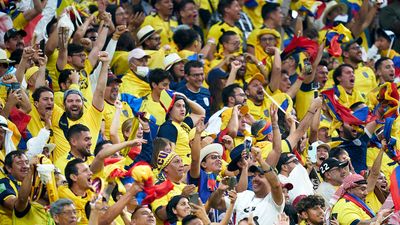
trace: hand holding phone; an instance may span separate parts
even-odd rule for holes
[[[194,194],[190,194],[188,198],[189,202],[195,204],[195,205],[199,205],[199,194],[197,193],[192,193]]]

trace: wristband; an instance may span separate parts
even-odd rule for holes
[[[309,113],[314,114],[316,113],[309,110],[308,111]]]
[[[269,169],[263,171],[264,173],[265,174],[266,174],[273,171],[273,169],[270,165]]]

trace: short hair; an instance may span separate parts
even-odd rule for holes
[[[319,206],[324,207],[325,205],[325,201],[321,196],[317,195],[309,195],[300,200],[298,204],[296,206],[296,210],[299,214],[308,210],[316,206]]]
[[[72,43],[70,45],[69,43],[67,48],[68,54],[68,56],[72,56],[74,54],[84,52],[84,47],[81,45],[76,44]]]
[[[186,225],[188,224],[193,220],[198,219],[198,217],[194,215],[188,215],[184,217],[182,221],[182,225]]]
[[[201,61],[192,60],[188,62],[184,65],[184,71],[186,75],[190,75],[190,69],[193,68],[203,68],[203,63],[199,62]]]
[[[222,101],[225,107],[226,106],[228,105],[229,97],[230,97],[234,96],[235,92],[236,87],[237,88],[241,88],[239,84],[235,83],[230,85],[229,85],[224,88],[223,87],[222,94]]]
[[[24,151],[20,150],[14,150],[16,151],[12,151],[8,153],[5,157],[4,162],[5,173],[7,174],[10,172],[7,170],[7,166],[8,167],[12,168],[13,159],[16,157],[22,157],[20,156],[25,155]]]
[[[353,66],[349,64],[342,64],[340,65],[334,70],[333,75],[334,84],[336,85],[340,84],[340,82],[337,78],[341,76],[342,74],[343,68],[345,67],[349,67],[353,69],[354,70]]]
[[[237,35],[237,33],[233,31],[227,31],[223,32],[223,33],[219,39],[219,43],[225,43],[229,42],[230,37]]]
[[[102,149],[104,145],[108,144],[112,144],[112,141],[108,140],[102,140],[101,142],[97,143],[95,148],[94,151],[94,156],[98,156],[97,155]]]
[[[58,78],[58,83],[60,87],[62,83],[66,83],[73,70],[71,69],[65,69],[61,71],[60,74]]]
[[[325,60],[321,60],[318,65],[319,66],[323,66],[328,67],[328,62]]]
[[[176,30],[173,35],[173,40],[179,49],[180,50],[182,50],[193,45],[195,41],[199,39],[199,35],[196,30],[190,29],[182,28],[177,30]]]
[[[263,6],[261,11],[263,20],[266,20],[267,19],[269,14],[277,10],[281,6],[278,3],[266,2]]]
[[[379,69],[383,62],[387,60],[391,60],[390,58],[386,57],[382,57],[376,61],[374,67],[376,72],[378,69]]]
[[[50,88],[46,86],[41,86],[34,90],[33,94],[32,95],[33,100],[35,101],[39,101],[40,97],[43,92],[50,92],[54,94],[54,91]]]
[[[148,77],[149,82],[151,89],[153,89],[152,84],[153,83],[155,83],[157,85],[164,80],[167,79],[170,81],[174,80],[169,72],[159,68],[157,68],[155,69],[150,71]]]
[[[23,49],[17,49],[13,51],[10,56],[9,59],[15,61],[14,63],[10,63],[10,65],[15,66],[15,65],[20,63],[23,53]]]
[[[238,1],[236,0],[220,0],[217,7],[217,12],[221,14],[223,17],[225,13],[225,9],[230,7],[233,3],[234,1]]]
[[[183,10],[184,10],[185,6],[188,4],[192,4],[196,5],[196,3],[192,0],[182,0],[177,6],[177,11],[179,12]]]
[[[342,148],[338,147],[336,147],[332,148],[329,152],[329,157],[333,157],[334,158],[339,159],[339,156],[346,152],[346,150]]]
[[[72,200],[65,198],[61,198],[51,204],[50,209],[49,211],[51,216],[54,217],[56,215],[60,214],[65,206],[71,205],[75,205],[74,204],[72,201]]]
[[[72,136],[76,136],[74,135],[79,134],[82,132],[86,132],[86,131],[90,132],[90,129],[86,126],[82,124],[76,124],[72,126],[68,129],[67,133],[66,138],[69,142],[71,140]]]
[[[68,183],[68,187],[70,188],[72,186],[73,182],[71,178],[70,179],[70,175],[76,175],[78,174],[78,170],[76,166],[78,164],[84,163],[84,161],[83,160],[79,158],[76,158],[68,162],[65,168],[64,172],[66,179]]]

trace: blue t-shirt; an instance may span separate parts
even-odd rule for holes
[[[368,168],[366,163],[367,153],[367,147],[369,143],[370,139],[369,135],[365,133],[364,134],[359,137],[359,138],[352,140],[347,140],[340,138],[334,138],[331,140],[336,141],[342,141],[342,142],[338,147],[345,149],[348,153],[352,164],[356,173],[360,173],[360,171],[369,169]]]
[[[200,171],[200,175],[199,178],[193,178],[190,176],[190,172],[188,172],[188,183],[196,185],[198,189],[199,196],[203,203],[205,203],[209,198],[212,192],[213,192],[217,189],[219,182],[216,181],[217,177],[217,175],[213,173],[206,173],[201,167]]]
[[[183,93],[185,95],[191,100],[194,101],[200,105],[205,109],[206,113],[205,119],[205,123],[206,123],[211,115],[210,114],[210,94],[209,90],[203,87],[201,87],[199,92],[195,93],[189,90],[186,85],[177,90],[177,92]]]

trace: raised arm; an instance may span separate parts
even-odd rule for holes
[[[196,124],[196,130],[193,142],[191,146],[191,161],[189,173],[190,173],[190,177],[195,179],[200,177],[200,160],[201,140],[201,134],[205,129],[206,128],[204,124],[204,118],[203,116]]]
[[[236,79],[237,72],[241,67],[242,66],[241,62],[240,62],[236,60],[235,60],[231,62],[231,69],[226,83],[225,86],[226,87],[234,83]]]
[[[21,83],[22,83],[26,69],[30,67],[31,63],[31,61],[35,52],[35,51],[32,47],[28,46],[30,47],[25,47],[23,50],[23,52],[20,63],[18,65],[15,76],[16,76],[18,82]]]
[[[39,69],[37,73],[37,78],[35,84],[35,89],[40,87],[42,86],[46,86],[46,68],[47,62],[48,60],[46,55],[42,56],[44,57],[38,57],[39,67]]]
[[[382,159],[383,157],[384,151],[387,147],[386,140],[382,140],[382,148],[380,149],[378,154],[370,170],[370,172],[367,179],[367,189],[368,193],[373,192],[379,176],[382,163]]]
[[[250,61],[248,62],[255,64],[257,68],[264,77],[266,81],[268,81],[269,73],[265,68],[265,65],[255,57],[255,55],[248,53],[244,53],[245,57]],[[275,67],[276,71],[279,70],[279,75],[280,77],[281,65],[278,65]],[[280,58],[279,59],[280,61]]]
[[[228,131],[227,134],[233,138],[235,138],[237,135],[238,130],[239,126],[239,109],[237,108],[241,107],[239,105],[235,105],[232,109],[232,114],[227,126]]]
[[[274,47],[267,47],[266,49],[267,53],[271,55],[273,54],[274,56],[270,81],[268,85],[271,91],[274,92],[279,89],[279,85],[281,80],[281,64],[280,51],[278,48]]]
[[[110,139],[114,145],[120,143],[119,135],[120,123],[120,117],[122,110],[122,104],[119,100],[115,100],[117,101],[114,103],[115,108],[116,108],[113,120],[112,121],[110,128]]]
[[[105,148],[98,153],[93,161],[90,166],[90,169],[94,175],[104,169],[104,159],[118,152],[127,147],[139,146],[147,142],[143,139],[134,139],[136,140],[132,140],[124,142],[118,144],[114,144],[110,146]]]
[[[313,143],[318,140],[318,131],[320,123],[321,113],[321,108],[319,108],[313,117],[312,120],[310,128],[309,143]]]
[[[82,25],[78,27],[74,34],[72,39],[73,43],[81,45],[81,39],[84,38],[86,32],[89,26],[95,18],[96,17],[92,14],[87,18],[86,19]]]
[[[103,47],[105,43],[107,37],[108,31],[111,26],[112,22],[110,21],[108,22],[104,21],[106,22],[102,22],[99,24],[103,24],[100,28],[99,35],[98,33],[98,38],[93,45],[93,47],[88,56],[88,59],[91,64],[94,67],[96,65],[97,61],[99,58],[99,53]]]
[[[47,4],[47,0],[45,0],[42,2],[39,0],[32,0],[33,4],[34,7],[23,12],[23,15],[26,20],[29,21],[33,19],[37,16],[42,13],[43,9],[46,5]]]
[[[100,111],[103,111],[104,107],[104,97],[106,85],[108,70],[108,66],[110,62],[110,58],[107,52],[99,52],[98,58],[102,63],[102,67],[100,73],[100,75],[98,81],[93,97],[92,103],[95,108]]]
[[[56,64],[56,69],[60,71],[64,69],[65,65],[67,64],[68,52],[67,48],[68,44],[69,36],[68,38],[69,29],[65,27],[59,27],[57,33],[58,31],[58,46],[59,52]]]
[[[14,209],[18,212],[22,212],[28,207],[29,201],[29,196],[31,191],[33,175],[36,165],[38,161],[37,157],[34,157],[31,161],[29,167],[28,175],[25,177],[18,192],[18,196],[15,202]]]
[[[276,166],[279,160],[282,151],[281,142],[281,135],[278,124],[278,109],[276,105],[272,104],[270,109],[271,115],[271,122],[273,139],[272,142],[273,149],[268,155],[266,159],[266,162],[270,165],[274,167]]]
[[[57,48],[58,44],[58,34],[57,23],[56,23],[52,26],[56,26],[56,27],[49,35],[49,37],[46,43],[45,44],[44,52],[47,57],[50,57],[53,53],[56,48]]]

